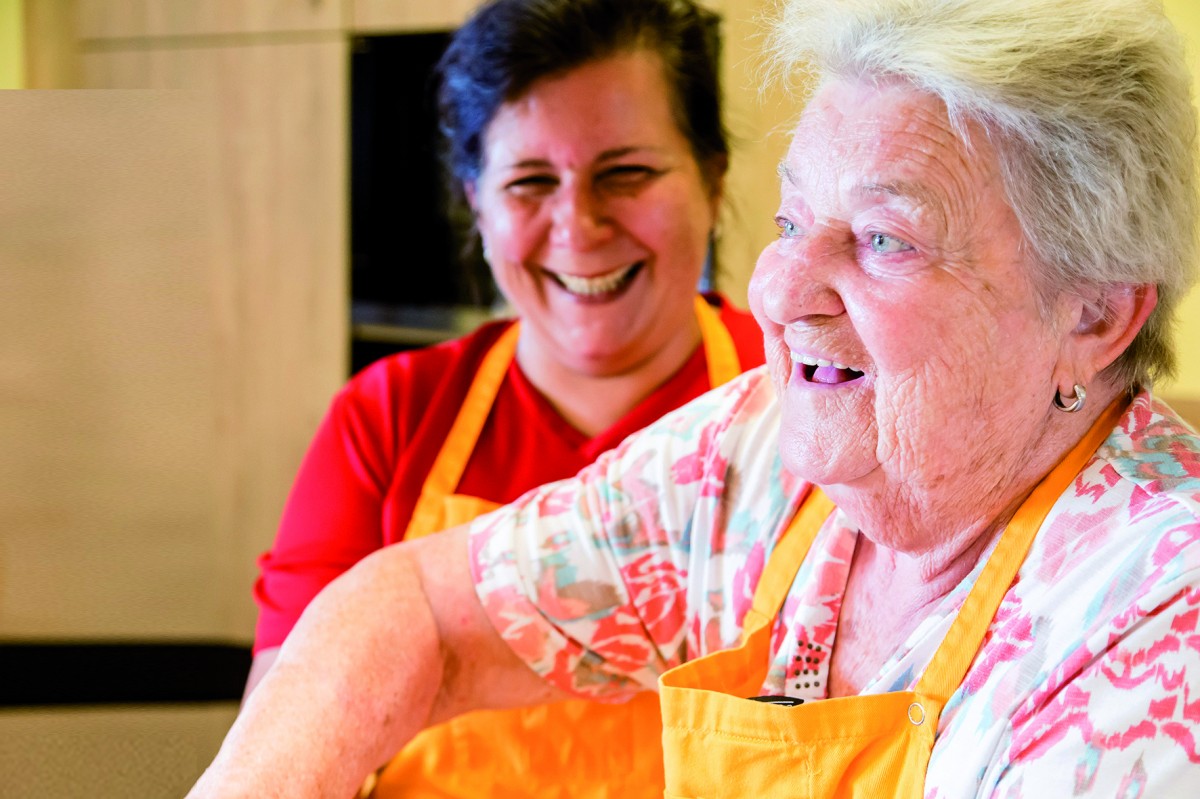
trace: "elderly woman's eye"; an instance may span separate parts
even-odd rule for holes
[[[779,229],[781,238],[793,238],[800,234],[796,225],[790,220],[781,216],[777,216],[774,221]]]
[[[891,254],[913,250],[912,246],[902,240],[884,233],[877,232],[870,235],[869,241],[869,245],[873,252],[884,254]]]

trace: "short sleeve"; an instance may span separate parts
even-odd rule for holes
[[[730,473],[726,447],[745,430],[746,408],[761,397],[764,379],[760,370],[705,395],[632,436],[571,479],[533,490],[514,504],[477,520],[471,528],[471,566],[481,604],[500,634],[532,669],[563,689],[586,698],[616,701],[642,690],[655,690],[657,676],[687,658],[689,630],[697,628],[696,584],[688,579],[695,561],[710,559],[715,526],[724,517],[721,507],[724,484]]]

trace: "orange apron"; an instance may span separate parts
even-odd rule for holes
[[[479,799],[486,797],[536,797],[540,799],[610,799],[621,797],[660,797],[663,785],[661,739],[658,699],[653,693],[642,693],[626,704],[613,705],[576,700],[529,708],[469,713],[421,733],[381,770],[372,797],[448,797]],[[486,354],[454,423],[422,489],[404,539],[409,540],[467,522],[499,506],[483,498],[454,494],[514,356],[518,337],[518,325],[511,326]],[[734,341],[717,313],[701,296],[694,301],[712,388],[729,381],[741,372]]]
[[[913,799],[923,796],[926,771],[942,710],[967,673],[990,624],[1047,513],[1115,426],[1126,405],[1119,401],[1108,408],[1079,443],[1032,492],[1011,520],[926,670],[912,691],[831,698],[788,707],[749,700],[760,693],[769,668],[772,627],[809,547],[834,505],[816,488],[806,498],[768,562],[744,623],[743,641],[737,648],[716,652],[667,671],[659,679],[664,735],[666,795],[669,799],[717,799],[721,797],[765,799],[839,799],[846,797]]]

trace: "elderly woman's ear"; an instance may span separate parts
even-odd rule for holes
[[[1157,288],[1154,284],[1115,283],[1102,286],[1091,297],[1075,296],[1070,299],[1072,328],[1067,334],[1056,380],[1063,397],[1071,395],[1074,384],[1090,385],[1098,374],[1113,363],[1130,345],[1158,303]]]

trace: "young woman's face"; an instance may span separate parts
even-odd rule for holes
[[[705,174],[673,118],[670,94],[658,55],[638,50],[587,63],[565,74],[536,81],[523,96],[501,107],[485,132],[482,173],[467,189],[496,282],[523,319],[523,335],[535,338],[537,352],[576,372],[592,375],[622,374],[635,368],[676,336],[694,334],[693,299],[717,212],[723,163]]]

